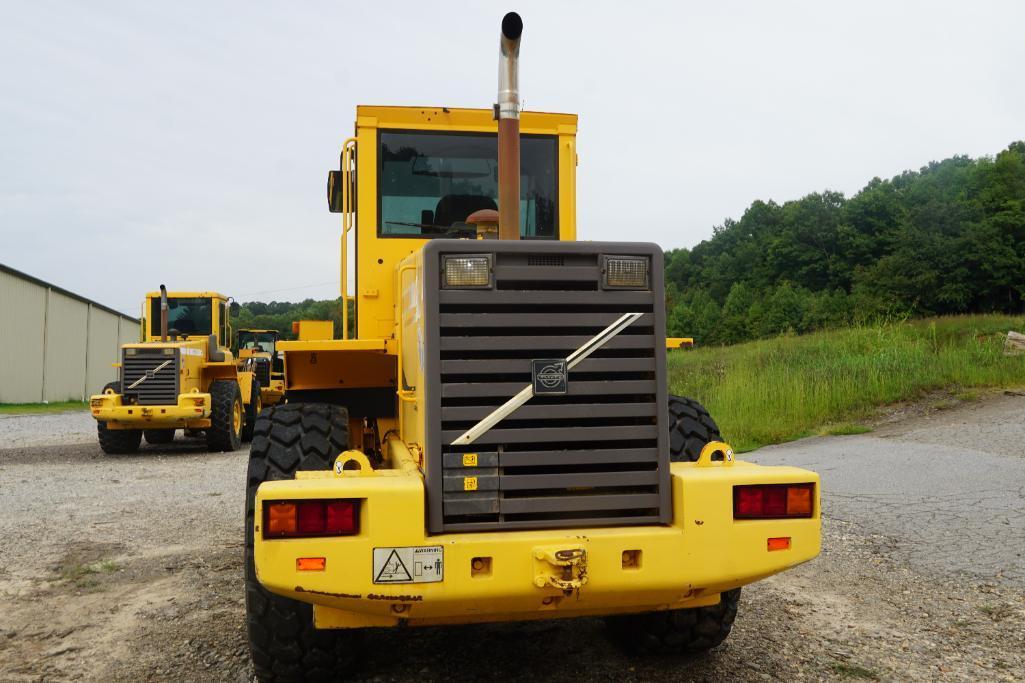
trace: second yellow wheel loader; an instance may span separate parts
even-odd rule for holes
[[[191,433],[204,432],[208,448],[213,451],[234,451],[241,445],[247,425],[251,428],[257,415],[246,410],[260,400],[260,384],[252,371],[239,368],[229,347],[230,331],[227,297],[215,292],[168,292],[162,284],[159,291],[146,294],[141,342],[122,346],[118,380],[107,385],[101,393],[90,397],[90,410],[96,420],[100,447],[108,454],[136,453],[144,437],[149,444],[166,444],[173,441],[176,430],[185,429]]]

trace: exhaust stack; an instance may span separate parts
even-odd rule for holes
[[[523,25],[520,15],[509,11],[502,20],[500,42],[498,103],[494,106],[498,123],[498,181],[499,239],[518,240],[520,236],[520,156],[518,62],[520,41]]]
[[[167,291],[165,285],[161,284],[159,288],[160,290],[160,322],[161,342],[166,342],[168,337],[168,308]]]

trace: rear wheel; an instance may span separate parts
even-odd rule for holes
[[[206,438],[208,449],[212,451],[235,451],[241,446],[241,434],[244,418],[244,412],[241,394],[238,383],[233,380],[215,380],[210,384],[211,404],[211,425],[206,430]]]
[[[739,588],[722,593],[718,604],[712,606],[609,617],[606,621],[613,635],[629,650],[639,653],[692,653],[706,651],[722,643],[729,634],[737,614],[740,592]],[[707,410],[698,402],[689,398],[670,395],[668,404],[670,435],[670,460],[674,462],[690,462],[697,461],[704,446],[709,442],[722,440],[719,429]]]
[[[668,654],[704,652],[719,645],[728,637],[736,617],[741,590],[737,588],[721,594],[719,604],[711,606],[610,617],[606,620],[610,630],[626,649],[638,654]]]
[[[256,421],[262,409],[261,386],[258,380],[254,378],[251,384],[251,389],[250,400],[245,410],[245,420],[241,434],[241,438],[243,442],[248,442],[252,440]]]
[[[143,435],[147,443],[153,445],[162,445],[172,443],[174,439],[176,430],[174,429],[151,429],[147,430],[144,430]]]
[[[670,460],[674,462],[697,461],[704,446],[709,442],[722,440],[719,428],[707,410],[696,400],[684,397],[670,395],[668,408],[670,433]]]
[[[141,445],[142,430],[109,430],[105,421],[97,421],[98,440],[102,450],[107,454],[114,455],[136,453]],[[101,393],[106,393],[110,391],[117,394],[120,390],[120,382],[112,382],[105,385]]]
[[[314,629],[311,605],[272,594],[265,590],[256,578],[253,555],[254,549],[255,497],[258,486],[265,481],[292,479],[297,471],[330,469],[336,456],[348,448],[348,414],[345,408],[330,405],[297,403],[273,406],[263,411],[256,420],[247,476],[245,542],[246,621],[252,659],[258,679],[262,681],[307,681],[336,680],[355,663],[364,631],[353,629],[342,631]]]

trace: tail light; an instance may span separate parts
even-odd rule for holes
[[[814,484],[810,483],[794,484],[748,485],[734,487],[734,519],[808,518],[813,516]]]
[[[353,535],[359,533],[359,499],[330,500],[310,499],[308,500],[282,500],[264,501],[264,513],[263,538],[320,537]]]

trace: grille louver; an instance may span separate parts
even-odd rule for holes
[[[429,315],[426,357],[428,376],[440,378],[438,389],[429,393],[428,484],[432,531],[650,524],[668,521],[669,514],[664,335],[661,253],[647,245],[584,243],[551,244],[496,242],[487,244],[495,252],[493,290],[438,289],[426,298],[438,315]],[[568,394],[556,396],[536,396],[466,447],[451,446],[452,441],[530,383],[532,360],[564,358],[621,316],[638,311],[642,317],[569,373]],[[600,288],[600,254],[638,254],[652,258],[654,291],[610,291]],[[428,289],[439,281],[431,273],[439,257],[433,255],[425,277]],[[481,241],[468,244],[479,252]],[[445,253],[457,250],[446,244]]]
[[[176,405],[178,396],[179,356],[176,349],[174,355],[165,355],[162,348],[137,348],[135,354],[122,353],[122,393],[127,397],[134,397],[139,405]],[[145,376],[145,380],[133,386],[139,379]],[[161,369],[155,370],[166,363]]]

